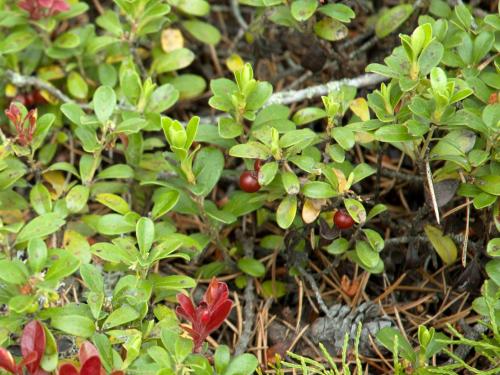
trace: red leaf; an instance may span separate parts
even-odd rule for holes
[[[81,368],[80,371],[80,375],[98,375],[102,373],[102,369],[101,362],[100,358],[98,356],[94,356],[94,357],[89,358],[83,363]]]
[[[30,360],[30,362],[25,361],[25,364],[30,374],[34,374],[39,367],[40,363],[45,351],[46,345],[46,341],[45,332],[43,327],[41,323],[37,321],[32,321],[26,325],[23,331],[23,334],[21,338],[21,351],[24,358],[28,357],[32,352],[36,353],[36,357],[34,360]]]
[[[75,366],[69,363],[66,363],[59,367],[58,375],[79,375],[79,372]]]
[[[179,301],[180,306],[177,307],[176,311],[179,315],[192,322],[196,321],[196,312],[193,303],[190,298],[189,298],[183,294],[178,294],[177,297],[178,303]]]
[[[94,345],[88,341],[84,341],[79,350],[79,356],[80,362],[82,366],[91,358],[94,357],[98,357],[99,359],[99,355],[98,351]]]
[[[232,307],[232,300],[226,300],[219,305],[212,313],[212,316],[206,328],[209,333],[219,328],[226,319],[229,314]]]
[[[207,290],[204,296],[204,300],[210,305],[216,304],[222,300],[226,300],[228,296],[228,288],[226,283],[220,282],[214,277],[211,281]]]
[[[0,348],[0,368],[1,368],[13,374],[17,373],[16,372],[16,364],[13,357],[12,356],[8,351],[2,348]]]

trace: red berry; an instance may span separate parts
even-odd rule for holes
[[[260,159],[256,159],[254,163],[254,170],[257,172],[259,172],[263,163],[264,162]]]
[[[261,187],[258,181],[257,173],[249,171],[246,171],[241,174],[239,181],[239,185],[241,189],[242,190],[249,193],[253,193],[258,191]]]
[[[340,210],[335,213],[334,218],[334,225],[340,229],[347,229],[351,228],[354,224],[354,221],[350,215],[343,210]]]
[[[36,104],[35,100],[35,96],[34,96],[33,92],[31,92],[25,95],[26,105],[27,107],[31,107],[35,105]]]
[[[40,105],[45,104],[46,102],[45,98],[42,96],[40,91],[39,90],[35,90],[34,92],[33,90],[34,101],[35,99],[35,104]]]

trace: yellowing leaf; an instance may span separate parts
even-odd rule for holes
[[[244,61],[243,60],[240,56],[236,54],[233,54],[227,58],[226,61],[226,65],[231,72],[233,72],[233,73],[242,69],[244,65]]]
[[[64,174],[60,171],[50,171],[43,174],[43,179],[48,182],[51,186],[52,187],[51,196],[54,200],[58,199],[64,191],[65,187],[65,178]]]
[[[358,143],[364,144],[372,142],[375,140],[375,136],[373,134],[366,132],[356,132],[355,135],[355,142]]]
[[[425,232],[431,243],[434,248],[438,254],[445,264],[449,265],[453,264],[456,260],[458,251],[456,246],[452,239],[448,236],[444,236],[440,229],[430,225],[426,225],[424,228]]]
[[[13,97],[17,95],[17,87],[9,83],[5,87],[5,96],[8,97]]]
[[[40,78],[47,81],[61,79],[66,77],[66,73],[65,72],[59,65],[52,65],[48,66],[42,67],[37,70],[38,76]]]
[[[333,172],[334,172],[337,178],[338,182],[338,187],[339,193],[343,193],[348,189],[347,186],[347,180],[345,177],[344,173],[340,170],[333,168]]]
[[[321,200],[305,199],[305,200],[302,211],[302,217],[303,221],[307,224],[311,223],[315,221],[319,215],[321,211],[321,207],[325,201]]]
[[[184,44],[184,40],[181,31],[178,29],[168,28],[163,31],[161,37],[161,43],[163,51],[167,53],[173,51],[177,49],[183,48]]]
[[[362,121],[366,121],[370,120],[370,115],[368,106],[367,101],[363,98],[358,98],[354,100],[350,103],[350,108]]]

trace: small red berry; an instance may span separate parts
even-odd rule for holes
[[[334,225],[340,229],[347,229],[351,228],[354,224],[354,221],[350,215],[343,210],[340,210],[335,213],[334,218]]]
[[[259,172],[262,166],[263,162],[261,159],[256,159],[254,163],[254,170],[257,172]]]
[[[44,98],[39,90],[35,90],[33,91],[33,95],[35,103],[35,104],[39,105],[46,104],[47,102],[45,98]]]
[[[241,189],[242,190],[249,193],[253,193],[258,191],[261,187],[258,181],[257,173],[249,171],[246,171],[241,174],[239,181],[239,185]]]

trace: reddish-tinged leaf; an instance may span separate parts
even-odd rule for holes
[[[40,365],[41,360],[44,354],[46,346],[46,341],[45,332],[43,327],[41,323],[37,321],[32,321],[26,325],[23,331],[23,334],[21,338],[21,351],[24,358],[24,363],[31,375],[36,372]],[[32,352],[36,353],[36,357],[28,363],[27,358]]]
[[[93,344],[88,341],[84,341],[86,342],[83,342],[79,350],[79,356],[80,362],[82,365],[91,358],[94,357],[99,357],[99,354],[96,348]]]
[[[232,307],[232,302],[231,300],[227,300],[225,301],[224,301],[218,306],[216,310],[212,312],[212,316],[206,328],[209,333],[215,330],[220,327],[220,326],[226,319]]]
[[[0,368],[5,370],[14,374],[16,373],[16,364],[13,357],[12,356],[8,351],[2,348],[0,348]]]
[[[228,298],[228,287],[224,282],[220,282],[214,277],[211,281],[207,290],[204,296],[204,299],[209,305],[216,304],[220,301]]]
[[[66,363],[59,367],[58,375],[79,375],[79,372],[75,366],[69,363]]]
[[[123,371],[119,370],[118,371],[114,371],[109,375],[125,375],[125,373]]]
[[[177,297],[178,303],[181,305],[177,307],[176,311],[179,315],[188,320],[192,322],[196,321],[196,312],[193,303],[190,298],[189,298],[183,294],[178,294]]]
[[[99,375],[103,373],[100,359],[97,355],[93,357],[89,358],[83,363],[81,368],[80,371],[80,375]]]
[[[229,291],[226,283],[220,282],[214,277],[210,283],[201,303],[195,308],[191,299],[182,294],[176,295],[180,305],[176,310],[177,314],[182,317],[191,322],[191,327],[181,325],[181,328],[188,332],[193,340],[194,345],[193,352],[199,352],[204,341],[211,332],[220,327],[228,315],[232,307],[232,301],[228,299]]]

